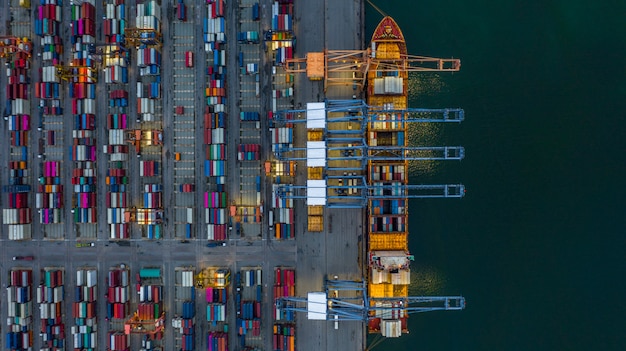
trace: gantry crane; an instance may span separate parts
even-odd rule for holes
[[[353,85],[362,89],[365,85],[368,74],[403,71],[410,72],[452,72],[459,71],[461,64],[459,59],[447,59],[401,54],[398,59],[378,59],[370,47],[364,50],[325,50],[321,52],[310,52],[303,58],[293,58],[285,60],[285,69],[287,74],[294,73],[307,73],[307,77],[312,80],[324,80],[324,92],[331,85]]]
[[[387,132],[393,130],[405,130],[407,123],[459,123],[464,120],[464,110],[456,108],[433,109],[415,108],[398,109],[366,106],[361,100],[327,100],[326,102],[307,106],[306,110],[279,111],[274,116],[275,125],[280,126],[286,123],[305,123],[310,116],[319,116],[327,127],[316,131],[322,134],[317,139],[322,141],[308,143],[306,147],[296,147],[286,144],[275,145],[274,157],[281,161],[306,161],[311,157],[323,159],[323,176],[318,179],[326,181],[324,185],[277,185],[274,190],[277,197],[283,199],[310,199],[322,196],[327,200],[326,207],[363,208],[369,200],[379,200],[421,198],[459,198],[465,196],[465,188],[462,184],[417,185],[405,184],[406,178],[386,181],[382,179],[374,184],[368,184],[367,175],[371,166],[382,165],[386,166],[391,165],[406,166],[408,161],[463,160],[466,151],[460,146],[444,146],[440,147],[420,146],[410,146],[404,143],[388,145],[371,145],[365,140],[369,132]],[[359,128],[348,127],[353,124]]]
[[[336,275],[333,280],[324,280],[324,292],[309,292],[307,297],[281,297],[276,300],[276,307],[282,310],[296,312],[306,312],[309,320],[332,321],[336,323],[343,321],[361,321],[368,324],[370,330],[380,330],[386,337],[399,337],[405,327],[403,323],[409,314],[434,311],[457,311],[465,309],[465,299],[461,296],[408,296],[377,298],[368,296],[368,289],[366,281],[339,280]],[[384,328],[385,323],[390,327]]]
[[[130,28],[125,28],[125,38],[127,46],[139,47],[140,45],[144,45],[148,47],[152,47],[159,48],[162,46],[162,34],[154,29],[148,28],[139,28],[134,27]]]
[[[141,154],[141,147],[149,146],[162,145],[163,141],[162,131],[158,130],[145,130],[138,129],[127,131],[127,142],[135,147],[138,158]]]
[[[124,213],[124,223],[128,223],[135,222],[141,225],[156,224],[162,223],[163,219],[163,209],[147,209],[143,208],[129,207],[130,208],[123,209]]]
[[[150,335],[153,339],[158,333],[162,333],[164,331],[165,323],[165,312],[162,312],[158,319],[150,320],[141,320],[135,311],[132,317],[125,321],[125,325],[128,332],[134,334],[144,334]]]
[[[27,56],[25,57],[30,58],[32,54],[32,42],[27,38],[23,38],[12,36],[0,36],[0,58],[6,58],[17,53],[21,53]]]
[[[87,83],[97,83],[97,68],[89,66],[65,66],[60,64],[55,66],[56,68],[56,73],[59,78],[68,81],[75,81],[84,78],[87,80]]]

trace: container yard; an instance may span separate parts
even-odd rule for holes
[[[343,98],[358,103],[369,96],[404,94],[403,74],[369,78],[346,70],[347,82],[329,72],[303,77],[291,64],[313,51],[334,48],[363,49],[362,3],[319,3],[288,0],[210,0],[200,3],[189,0],[11,1],[0,4],[0,22],[11,24],[0,30],[0,59],[7,73],[0,75],[3,116],[0,161],[6,171],[0,173],[2,264],[10,270],[0,280],[8,289],[0,314],[7,323],[0,338],[6,349],[213,350],[273,350],[364,349],[366,330],[395,336],[396,324],[375,322],[358,326],[310,321],[278,303],[281,297],[298,297],[324,288],[325,279],[335,274],[371,282],[369,294],[387,294],[391,286],[406,285],[409,275],[392,275],[382,250],[400,250],[408,257],[407,198],[365,200],[366,187],[379,182],[378,195],[401,194],[395,188],[408,183],[406,162],[384,161],[362,162],[368,146],[405,145],[408,138],[401,122],[393,113],[366,124],[363,113],[347,114],[331,102]],[[308,204],[302,184],[327,180],[326,204]],[[306,108],[313,101],[333,110],[325,114],[325,126],[306,127],[302,122],[319,107]],[[326,147],[324,164],[310,165],[306,152],[310,141]],[[399,307],[391,317],[402,319],[400,329],[406,330],[406,316]],[[324,36],[310,36],[312,30],[324,30]],[[33,271],[41,283],[33,287]],[[33,299],[40,317],[33,316]],[[359,209],[345,207],[362,201]]]
[[[238,343],[240,349],[262,347],[263,345],[261,334],[262,322],[262,313],[263,291],[262,270],[259,268],[244,268],[237,273],[235,279],[235,305],[237,312],[237,323],[236,321],[237,334],[239,338]]]
[[[196,291],[194,281],[195,272],[193,268],[177,267],[175,271],[175,299],[174,316],[172,319],[172,327],[174,330],[177,350],[190,351],[196,349],[196,334],[195,330],[196,318]]]
[[[107,291],[105,294],[106,304],[106,318],[108,327],[107,334],[107,347],[111,350],[126,350],[130,344],[129,335],[125,333],[124,323],[130,316],[130,270],[124,265],[110,268],[106,279]]]
[[[98,342],[97,338],[98,330],[97,317],[98,291],[98,279],[97,270],[93,267],[87,268],[76,270],[76,278],[74,292],[74,301],[72,305],[72,317],[75,323],[70,330],[72,341],[71,347],[75,349],[89,349],[94,350],[98,349]]]
[[[36,300],[38,304],[41,323],[39,334],[41,338],[41,344],[46,348],[53,350],[66,350],[66,337],[65,324],[63,319],[65,304],[64,298],[65,292],[65,273],[63,269],[52,267],[45,267],[41,273],[42,281],[36,291]]]

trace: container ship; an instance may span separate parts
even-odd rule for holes
[[[408,183],[408,160],[402,159],[378,161],[370,158],[368,162],[368,182],[370,187],[381,190],[374,195],[386,195],[385,199],[368,199],[368,257],[369,271],[368,294],[370,298],[385,298],[387,302],[371,302],[384,309],[375,309],[369,320],[368,329],[369,333],[380,333],[384,336],[396,336],[407,331],[407,312],[402,308],[408,295],[408,289],[410,282],[410,269],[409,264],[412,259],[408,251],[407,210],[408,199],[401,189]],[[391,111],[406,109],[408,100],[408,70],[387,69],[396,66],[407,53],[406,42],[398,25],[391,17],[385,16],[375,29],[371,42],[371,55],[374,60],[367,73],[367,103],[373,110],[379,110],[367,124],[367,139],[370,147],[392,146],[405,147],[407,143],[407,125],[402,119],[401,115]],[[376,154],[381,155],[378,149]]]

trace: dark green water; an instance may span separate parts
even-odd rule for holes
[[[418,167],[412,175],[413,183],[465,183],[468,195],[462,200],[413,200],[410,204],[411,251],[415,256],[413,294],[464,295],[468,306],[463,312],[433,312],[410,316],[410,335],[383,342],[373,350],[626,350],[626,173],[626,1],[533,0],[523,1],[399,0],[379,0],[374,3],[397,20],[407,40],[410,54],[462,58],[462,70],[454,74],[429,74],[412,77],[412,107],[463,107],[467,118],[461,125],[433,126],[421,130],[430,145],[463,145],[466,149],[465,161]],[[368,39],[381,17],[367,4]]]

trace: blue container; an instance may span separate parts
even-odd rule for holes
[[[189,223],[185,224],[185,228],[186,238],[189,239],[191,238],[191,225],[192,224]]]
[[[28,148],[26,146],[22,146],[24,147],[21,147],[21,161],[27,161],[28,159]]]
[[[256,300],[257,302],[261,302],[262,300],[262,287],[261,285],[257,285],[256,292]]]
[[[259,4],[258,2],[254,4],[253,3],[252,12],[252,20],[255,21],[259,20]]]

